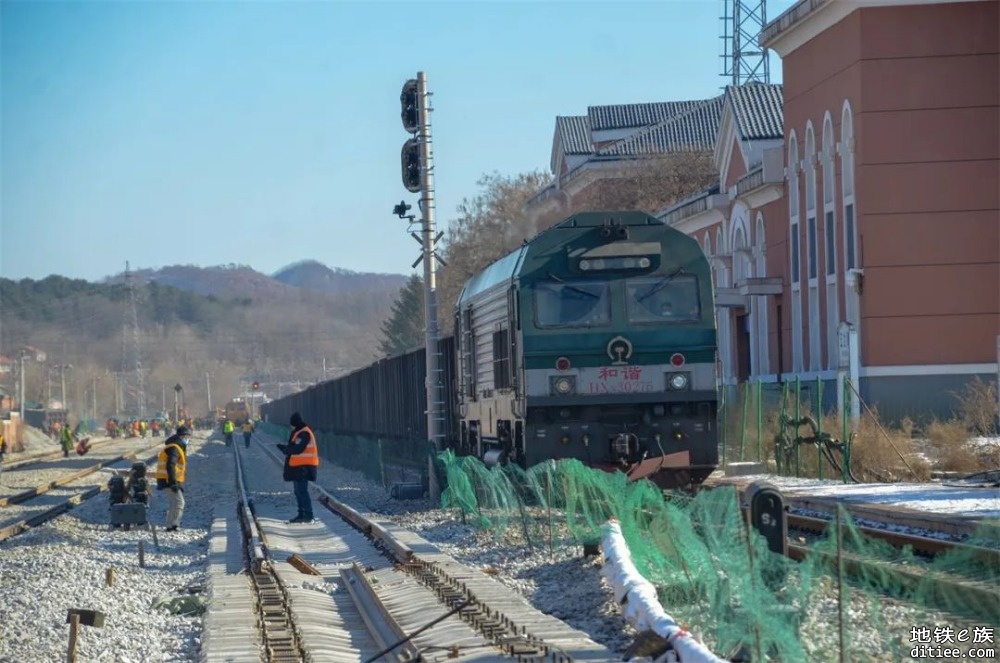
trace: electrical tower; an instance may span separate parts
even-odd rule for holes
[[[136,387],[136,407],[138,419],[143,419],[145,415],[145,397],[141,357],[140,338],[137,311],[137,295],[133,277],[130,271],[129,262],[126,260],[125,281],[129,294],[129,323],[131,327],[133,357],[131,362],[135,371]]]
[[[766,23],[766,0],[722,0],[722,36],[723,52],[721,56],[723,63],[723,77],[727,79],[726,84],[737,86],[752,82],[770,83],[768,53],[759,43],[759,37]]]

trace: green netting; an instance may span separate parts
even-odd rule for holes
[[[982,547],[942,554],[931,562],[877,540],[866,539],[842,514],[842,527],[832,527],[809,545],[810,552],[801,563],[770,551],[762,537],[747,528],[734,486],[699,492],[696,496],[666,495],[650,481],[628,482],[623,474],[600,472],[573,460],[549,461],[526,470],[513,466],[486,468],[479,460],[446,452],[439,457],[447,475],[447,488],[442,495],[441,508],[458,510],[462,518],[493,534],[499,544],[540,548],[597,543],[609,516],[617,518],[638,570],[656,586],[662,606],[679,621],[693,625],[709,646],[722,656],[743,649],[755,660],[794,661],[837,660],[906,660],[912,647],[910,627],[928,623],[995,627],[1000,622],[999,575],[996,530],[985,530],[972,543]]]

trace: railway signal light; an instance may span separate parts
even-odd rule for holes
[[[401,106],[401,116],[403,127],[408,133],[415,134],[419,128],[419,103],[417,91],[417,79],[408,79],[404,85],[400,96]]]
[[[260,387],[259,382],[256,382],[256,381],[252,383],[252,387],[253,391],[257,391],[259,388]]]
[[[421,169],[420,146],[416,138],[411,138],[404,143],[401,154],[402,174],[402,180],[405,188],[412,193],[418,193],[421,189]]]

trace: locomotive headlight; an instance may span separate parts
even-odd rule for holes
[[[638,263],[640,268],[644,269],[650,267],[651,262],[650,262],[649,258],[643,257],[644,258],[640,258]]]
[[[576,384],[576,380],[575,376],[554,376],[550,378],[550,393],[557,395],[567,395],[575,392]]]
[[[591,268],[591,264],[589,260],[584,259],[579,261],[579,267],[581,271],[586,271],[590,269]]]
[[[689,384],[689,378],[688,373],[682,373],[673,373],[668,375],[668,385],[671,390],[680,391],[688,388]]]

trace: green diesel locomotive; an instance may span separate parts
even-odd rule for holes
[[[551,458],[575,458],[594,467],[624,471],[633,479],[648,477],[664,487],[701,483],[718,463],[716,362],[717,344],[710,264],[697,241],[642,212],[588,212],[573,216],[543,232],[468,280],[457,303],[455,336],[458,443],[460,451],[477,455],[489,464],[515,462],[526,467]]]

